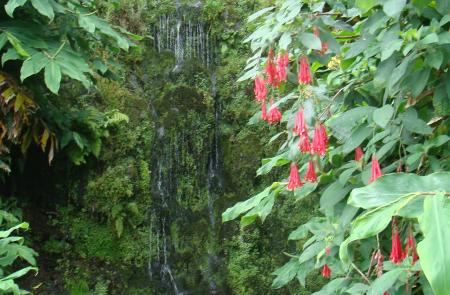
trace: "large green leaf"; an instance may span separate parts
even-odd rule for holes
[[[388,105],[384,105],[384,106],[380,108],[375,110],[373,113],[373,119],[376,124],[382,128],[385,128],[394,113],[394,109],[392,106]]]
[[[404,274],[406,270],[400,268],[396,268],[398,269],[395,269],[385,273],[380,277],[375,280],[366,294],[369,295],[378,295],[382,294],[387,291],[392,287],[402,274]]]
[[[48,17],[52,21],[54,17],[54,13],[53,6],[51,5],[49,0],[31,0],[31,2],[34,8],[41,14]]]
[[[45,83],[49,90],[56,94],[58,93],[60,87],[61,77],[61,69],[59,65],[53,59],[46,64],[45,69]]]
[[[21,69],[21,81],[23,81],[28,77],[34,75],[38,73],[46,66],[49,61],[49,59],[43,53],[39,52],[35,54],[34,54],[23,63]]]
[[[389,16],[394,17],[398,17],[403,9],[406,3],[406,0],[387,0],[383,5],[383,11]]]
[[[360,207],[366,209],[378,207],[392,203],[405,196],[411,194],[420,195],[424,193],[437,193],[441,191],[450,192],[450,172],[439,172],[424,176],[420,176],[415,174],[399,173],[384,175],[371,184],[361,188],[357,188],[352,191],[349,198],[348,203],[356,207]]]
[[[263,164],[257,171],[257,175],[260,175],[269,173],[273,168],[273,167],[286,165],[286,164],[290,162],[288,158],[289,152],[285,152],[281,154],[272,158],[262,160]]]
[[[23,6],[27,1],[28,0],[9,0],[5,6],[5,10],[7,14],[11,17],[13,17],[14,10],[19,7]]]
[[[344,144],[343,148],[343,152],[346,154],[356,150],[354,149],[361,145],[361,143],[373,133],[373,128],[371,128],[365,125],[362,125],[357,128],[346,141]]]
[[[302,44],[306,47],[310,49],[321,50],[322,48],[322,44],[320,38],[310,33],[302,33],[299,37]]]
[[[450,288],[450,230],[450,199],[442,193],[438,195],[426,198],[424,205],[424,212],[421,218],[419,218],[419,223],[425,239],[418,244],[417,249],[420,259],[422,269],[436,295],[447,295]]]

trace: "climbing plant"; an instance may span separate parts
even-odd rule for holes
[[[240,217],[243,228],[259,219],[264,222],[278,198],[292,198],[297,201],[307,198],[315,198],[320,213],[291,233],[288,238],[297,244],[297,252],[288,254],[288,262],[274,272],[273,288],[281,288],[296,278],[304,287],[306,275],[317,271],[330,280],[317,294],[406,294],[414,292],[442,295],[447,293],[449,272],[447,255],[450,236],[447,229],[450,224],[449,122],[450,104],[450,5],[444,0],[300,1],[288,0],[278,2],[253,14],[247,21],[257,23],[257,29],[246,39],[253,53],[239,81],[254,79],[255,103],[262,108],[250,119],[249,124],[266,124],[266,128],[280,130],[267,144],[280,146],[276,155],[263,161],[256,175],[264,175],[275,169],[289,169],[289,174],[254,196],[226,210],[222,216],[224,222]]]
[[[46,1],[8,0],[0,12],[0,46],[1,66],[5,73],[0,73],[0,101],[3,115],[0,119],[0,169],[10,172],[10,145],[19,145],[24,154],[33,141],[47,154],[50,163],[57,149],[64,149],[75,164],[83,163],[87,154],[99,155],[102,140],[107,134],[106,126],[113,122],[129,119],[115,110],[105,114],[93,108],[81,111],[59,109],[52,104],[49,98],[58,95],[63,81],[77,81],[90,91],[93,86],[92,80],[97,76],[107,74],[113,66],[115,57],[121,50],[128,50],[133,44],[130,39],[140,40],[141,38],[109,23],[96,15],[94,3],[89,2],[44,0]],[[44,90],[35,84],[44,85]]]

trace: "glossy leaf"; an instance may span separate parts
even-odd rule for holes
[[[448,254],[450,250],[450,220],[450,202],[448,198],[443,192],[435,196],[426,198],[424,202],[424,213],[419,219],[420,227],[424,235],[424,240],[418,244],[417,249],[420,259],[421,266],[432,288],[436,295],[446,295],[450,289],[450,257]]]

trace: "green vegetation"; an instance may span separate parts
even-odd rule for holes
[[[0,294],[53,294],[89,295],[194,294],[344,294],[383,293],[400,294],[406,284],[425,294],[441,294],[446,288],[444,264],[446,252],[448,236],[439,224],[447,224],[448,166],[448,39],[449,21],[446,1],[326,1],[207,0],[203,1],[133,0],[7,0],[0,7]],[[309,155],[301,154],[292,128],[296,125],[294,116],[301,105],[305,110],[306,125],[324,124],[329,136],[325,156],[313,156],[319,178],[317,184],[308,183],[293,192],[286,190],[286,164],[298,162],[303,182]],[[288,129],[263,122],[248,78],[263,77],[269,46],[277,53],[289,53],[287,79],[277,87],[268,86],[268,99],[275,97]],[[391,232],[387,227],[393,215],[403,243],[411,232],[418,243],[419,263],[412,264],[413,252],[400,265],[388,262]],[[375,152],[385,174],[399,167],[415,174],[390,174],[367,186],[371,171],[370,158]],[[311,85],[298,85],[298,57],[307,57],[313,74]],[[379,279],[369,261],[375,249],[386,257]],[[354,161],[353,151],[358,145],[364,148],[364,158]],[[320,276],[325,264],[331,268],[331,279]],[[356,268],[368,274],[365,281]],[[229,221],[241,217],[241,223]]]

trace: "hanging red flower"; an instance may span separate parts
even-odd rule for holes
[[[265,70],[267,77],[267,83],[268,83],[275,86],[275,85],[277,82],[277,71],[276,66],[273,59],[273,51],[274,50],[270,49],[265,68]]]
[[[279,122],[281,120],[282,116],[282,115],[279,109],[275,106],[273,106],[273,98],[270,102],[270,109],[267,118],[267,122],[268,120],[269,124],[275,124]]]
[[[331,274],[331,270],[327,264],[325,264],[322,269],[322,276],[325,278],[330,278]]]
[[[301,59],[300,57],[299,63],[298,80],[299,84],[311,84],[312,82],[312,78],[309,63],[307,57],[302,57]]]
[[[277,74],[276,76],[278,81],[281,82],[286,80],[287,76],[287,72],[286,70],[289,63],[289,55],[286,51],[286,53],[282,54],[279,55],[277,61]]]
[[[415,264],[419,258],[416,249],[415,240],[413,235],[411,231],[410,232],[407,239],[407,240],[404,253],[402,258],[404,259],[409,255],[410,251],[412,255],[412,263]]]
[[[355,161],[359,161],[363,158],[364,154],[362,149],[360,149],[362,148],[358,146],[355,150]]]
[[[300,187],[303,185],[300,179],[297,166],[295,163],[291,163],[290,170],[290,174],[287,187],[288,190],[293,190],[298,187]]]
[[[304,179],[306,181],[312,182],[316,182],[317,181],[317,177],[315,171],[314,165],[312,161],[310,159],[308,165],[308,166]]]
[[[392,241],[390,258],[391,262],[397,264],[401,262],[403,257],[401,241],[400,242],[400,237],[395,219],[392,222],[392,235],[391,239]]]
[[[321,40],[321,42],[322,48],[320,52],[319,51],[320,55],[321,55],[325,54],[328,50],[328,43]],[[316,26],[313,27],[313,32],[316,37],[319,37],[320,32],[318,27]]]
[[[309,138],[307,134],[305,135],[300,137],[299,146],[299,148],[301,152],[306,154],[307,153],[312,153]]]
[[[324,156],[326,153],[326,148],[328,140],[327,137],[325,129],[326,128],[322,125],[316,125],[314,132],[312,146],[312,153],[316,153],[321,156]]]
[[[398,165],[396,169],[396,172],[400,173],[403,172],[402,164],[402,160],[400,160]]]
[[[266,87],[266,83],[262,77],[258,76],[255,79],[254,92],[257,102],[261,102],[265,100],[268,92]]]
[[[304,116],[304,110],[301,108],[297,113],[296,115],[295,122],[293,130],[293,134],[295,135],[302,136],[307,136],[307,127],[305,123]]]
[[[326,247],[325,250],[326,255],[329,256],[331,252],[331,251],[330,247]]]
[[[377,179],[382,176],[382,174],[380,166],[377,158],[376,155],[373,155],[372,159],[372,163],[371,176],[369,180],[369,183],[371,183],[375,181]]]
[[[264,100],[261,105],[261,119],[265,121],[265,120],[269,119],[267,117],[267,110],[266,103]]]

